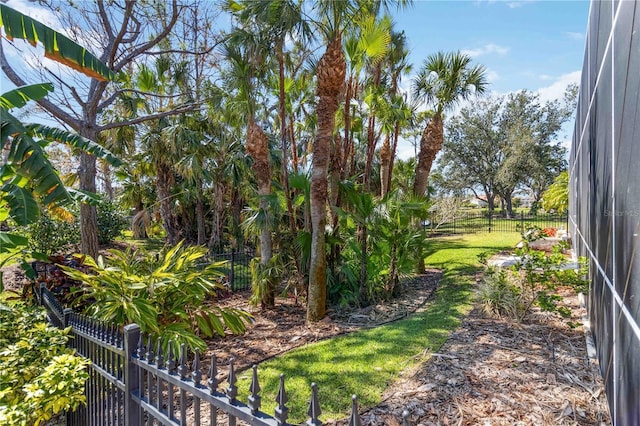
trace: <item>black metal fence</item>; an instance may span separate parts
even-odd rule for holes
[[[568,229],[568,216],[564,214],[530,214],[522,212],[518,213],[513,217],[508,217],[499,213],[491,213],[479,211],[460,211],[445,217],[440,217],[433,215],[423,223],[425,229],[432,234],[456,234],[502,232],[519,232],[529,226],[534,225],[543,228]]]
[[[45,307],[52,324],[58,327],[70,327],[72,336],[69,343],[80,355],[91,360],[90,374],[85,386],[86,404],[72,413],[67,413],[67,426],[86,426],[191,425],[196,426],[225,424],[235,426],[238,420],[252,425],[265,426],[287,425],[289,411],[284,376],[281,374],[274,413],[270,415],[260,410],[262,399],[257,365],[253,367],[249,393],[246,404],[238,400],[237,378],[233,358],[229,362],[225,388],[221,389],[216,356],[212,356],[206,372],[202,367],[200,355],[197,351],[193,354],[192,362],[188,363],[186,347],[182,344],[180,354],[174,354],[170,342],[166,346],[159,339],[154,342],[149,336],[143,336],[138,325],[134,324],[127,325],[123,328],[75,313],[70,309],[63,309],[51,292],[43,284],[35,291],[39,302]],[[307,426],[322,426],[319,417],[321,413],[317,386],[312,382]],[[349,425],[362,426],[356,396],[353,395]],[[409,426],[410,413],[405,409],[398,424]]]
[[[255,254],[249,250],[243,251],[239,251],[211,254],[210,259],[217,262],[220,261],[227,261],[226,265],[223,267],[226,272],[226,278],[225,280],[228,285],[230,290],[235,291],[249,289],[251,288],[251,282],[250,263]]]

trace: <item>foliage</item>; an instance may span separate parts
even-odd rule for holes
[[[22,425],[31,424],[38,425],[49,419],[54,415],[67,410],[74,410],[81,404],[85,403],[84,384],[88,376],[87,368],[89,361],[81,357],[74,356],[72,350],[66,347],[69,329],[62,330],[48,325],[44,310],[17,303],[9,307],[0,305],[0,423],[6,425]]]
[[[118,204],[109,200],[103,200],[97,205],[98,239],[99,243],[104,244],[110,243],[122,235],[123,231],[128,228],[129,222],[122,212],[122,210]]]
[[[161,337],[165,345],[172,340],[176,352],[182,342],[194,349],[206,350],[206,345],[200,336],[211,337],[217,334],[224,337],[225,328],[234,333],[242,333],[245,329],[245,322],[250,320],[251,316],[243,310],[230,308],[221,308],[212,303],[206,303],[207,297],[214,295],[217,289],[225,289],[219,279],[223,275],[223,262],[207,263],[205,257],[207,250],[199,246],[186,247],[181,242],[168,250],[156,261],[150,256],[139,252],[112,250],[108,259],[98,258],[97,262],[86,256],[85,263],[93,268],[93,273],[86,273],[66,267],[62,267],[68,276],[85,284],[83,298],[92,301],[87,313],[100,319],[121,324],[137,323],[143,332]]]
[[[443,268],[444,276],[434,298],[423,312],[385,326],[356,332],[307,345],[260,364],[260,381],[265,412],[273,411],[281,373],[286,375],[286,390],[289,397],[290,421],[295,424],[304,420],[308,407],[309,386],[313,380],[318,386],[324,418],[345,418],[351,406],[351,395],[356,393],[361,410],[377,405],[385,391],[399,374],[423,360],[430,353],[437,353],[451,331],[458,326],[460,317],[471,310],[472,287],[478,266],[476,255],[485,250],[498,251],[507,249],[517,242],[516,235],[493,234],[489,236],[471,235],[463,237],[434,238],[428,247],[427,264]],[[238,386],[241,393],[249,388],[250,374],[245,373],[240,376]]]
[[[31,251],[49,256],[58,252],[66,246],[72,244],[78,244],[80,237],[80,225],[77,217],[78,209],[73,207],[70,211],[58,210],[52,212],[42,211],[39,220],[27,226],[26,231],[29,237],[28,247]],[[96,202],[97,206],[97,216],[99,228],[98,236],[100,244],[106,244],[115,240],[128,226],[128,221],[117,204],[108,200],[101,200]]]
[[[551,253],[531,248],[530,243],[546,236],[545,230],[534,226],[529,228],[522,233],[522,247],[515,250],[515,254],[519,260],[510,270],[495,270],[489,267],[485,272],[484,282],[480,289],[480,296],[490,312],[511,317],[521,321],[530,313],[531,308],[535,305],[548,312],[554,312],[566,319],[570,318],[571,312],[567,307],[557,305],[563,298],[558,291],[562,288],[568,288],[585,294],[588,290],[587,267],[586,259],[580,258],[577,269],[568,269],[562,266],[568,261],[562,252],[567,246],[562,242],[554,247]]]
[[[544,192],[542,204],[543,208],[547,211],[554,210],[560,213],[564,212],[568,209],[569,203],[569,175],[568,171],[562,171],[554,180],[547,190]]]
[[[59,218],[52,217],[49,213],[43,211],[39,220],[27,226],[26,230],[29,236],[28,248],[32,251],[49,256],[59,252],[64,246],[77,243],[80,237],[80,233],[79,226],[74,217],[71,221]]]
[[[497,316],[502,317],[514,318],[521,321],[528,312],[528,307],[525,301],[518,282],[515,276],[507,271],[500,268],[487,268],[484,273],[483,280],[478,289],[478,296],[480,301],[484,306],[486,311]]]
[[[255,306],[259,304],[263,307],[268,306],[273,306],[273,299],[276,287],[279,283],[284,272],[278,255],[276,254],[269,259],[266,265],[261,263],[260,258],[253,258],[250,263],[251,281],[252,294],[249,300],[251,304]]]
[[[23,226],[35,222],[39,215],[40,208],[38,201],[44,205],[55,205],[70,201],[72,197],[62,183],[55,169],[48,160],[43,148],[48,144],[55,141],[88,152],[105,159],[113,165],[119,165],[120,161],[103,148],[93,142],[63,130],[36,124],[32,125],[24,124],[8,111],[13,108],[23,108],[29,100],[41,101],[54,88],[51,83],[27,85],[19,79],[14,84],[21,86],[0,96],[0,111],[1,119],[0,146],[9,148],[6,160],[0,168],[0,223],[10,217],[19,225]],[[4,28],[7,40],[15,38],[23,39],[35,46],[39,41],[45,49],[45,56],[68,66],[88,76],[104,81],[111,79],[114,73],[88,51],[68,38],[43,24],[3,4],[0,4],[0,26]],[[0,239],[11,244],[0,244],[0,254],[6,254],[10,251],[17,255],[28,243],[24,237],[0,231]],[[10,68],[4,61],[3,53],[3,67],[5,71]],[[0,275],[0,291],[3,287],[1,273]]]
[[[453,192],[465,189],[484,193],[492,209],[494,196],[499,195],[507,202],[510,216],[513,212],[511,202],[512,195],[517,188],[528,188],[536,202],[558,173],[566,168],[565,149],[556,138],[561,128],[571,115],[573,102],[571,96],[572,86],[566,89],[569,97],[564,103],[554,102],[541,103],[538,96],[526,90],[503,97],[481,99],[462,109],[447,125],[447,137],[444,143],[444,153],[439,164],[443,187]]]

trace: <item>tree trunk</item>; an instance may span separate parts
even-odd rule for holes
[[[381,189],[381,196],[384,197],[389,192],[390,175],[391,151],[388,134],[379,152],[381,164],[380,167]]]
[[[504,198],[506,206],[507,217],[509,218],[513,218],[514,217],[513,208],[512,198],[512,194],[505,194]]]
[[[104,181],[105,191],[107,196],[110,201],[113,201],[115,197],[112,182],[111,173],[111,169],[110,165],[107,161],[103,160],[101,162],[102,168],[102,172],[104,176]]]
[[[351,111],[352,85],[353,77],[349,75],[349,79],[346,86],[346,91],[344,105],[344,123],[345,125],[343,143],[341,164],[340,165],[340,179],[343,180],[347,177],[347,171],[349,162],[350,154]]]
[[[394,132],[393,142],[391,150],[388,177],[387,186],[389,192],[391,187],[393,172],[394,165],[399,137],[400,127],[400,123],[396,121]]]
[[[328,190],[329,202],[329,212],[331,223],[332,236],[338,241],[340,232],[339,225],[339,217],[337,213],[332,207],[340,207],[340,201],[339,186],[341,179],[341,157],[342,139],[339,133],[335,135],[331,148],[331,153],[329,171],[329,186]],[[328,267],[335,274],[339,268],[340,256],[340,244],[332,244],[328,261]]]
[[[98,240],[98,228],[96,207],[88,204],[81,204],[80,211],[81,252],[97,259],[99,249]],[[80,184],[80,189],[94,193],[96,192],[95,175],[96,177],[96,157],[85,152],[81,152],[78,173]],[[89,135],[83,134],[82,136],[87,137],[92,140],[96,140]]]
[[[346,66],[342,49],[341,39],[339,35],[328,43],[326,51],[318,63],[317,72],[317,94],[319,98],[317,106],[317,134],[313,144],[313,154],[311,176],[311,192],[310,196],[311,212],[312,235],[309,282],[308,291],[307,321],[316,322],[324,317],[326,308],[326,256],[325,233],[328,177],[327,176],[330,157],[330,150],[335,124],[335,114],[338,107],[339,97],[343,89],[346,70]]]
[[[247,151],[253,159],[253,169],[255,173],[258,184],[258,194],[260,198],[260,207],[266,216],[266,220],[260,232],[260,242],[261,264],[266,266],[272,258],[272,240],[270,220],[271,211],[270,213],[267,197],[271,194],[271,172],[269,160],[269,152],[268,139],[261,127],[256,124],[251,118],[248,124],[246,145]],[[271,285],[266,290],[262,297],[261,304],[268,307],[274,306],[275,296],[275,288]]]
[[[287,141],[287,133],[285,87],[284,59],[282,41],[278,45],[277,57],[279,73],[279,112],[281,139],[282,161],[282,182],[285,195],[286,203],[289,219],[291,238],[295,238],[296,232],[296,227],[294,213],[292,204],[291,193],[289,185],[288,170]]]
[[[173,211],[173,204],[171,191],[171,187],[173,183],[173,174],[170,167],[163,163],[157,163],[156,168],[157,179],[156,186],[159,200],[160,212],[166,234],[167,243],[174,246],[178,241],[178,234],[175,217]]]
[[[202,184],[202,180],[198,178],[197,187],[196,212],[197,232],[197,244],[201,246],[205,244],[206,236],[204,206],[202,198],[203,196]]]
[[[441,114],[436,113],[425,128],[420,141],[420,151],[418,157],[418,162],[415,174],[414,191],[414,195],[419,196],[424,196],[427,189],[428,179],[432,165],[439,151],[441,150],[443,141],[443,124]]]

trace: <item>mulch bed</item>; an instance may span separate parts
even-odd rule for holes
[[[384,393],[380,404],[361,413],[364,425],[398,425],[403,410],[409,410],[412,425],[611,425],[602,381],[596,363],[586,355],[584,330],[580,327],[573,329],[553,315],[536,311],[522,323],[511,320],[490,317],[477,305],[437,353],[427,350],[419,356],[422,361],[410,371],[405,371]],[[312,326],[306,324],[304,307],[294,299],[278,298],[275,309],[265,310],[247,305],[248,294],[239,293],[223,300],[221,304],[245,309],[254,314],[256,320],[244,335],[210,339],[208,355],[215,354],[220,365],[234,356],[236,368],[240,370],[303,345],[363,328],[374,327],[425,310],[441,277],[440,271],[433,270],[406,282],[402,296],[388,304],[383,303],[359,309],[331,310],[326,319]],[[573,312],[572,322],[579,322],[584,313],[575,296],[566,294],[564,302]],[[12,269],[5,277],[5,283],[17,290],[14,279],[20,278],[20,273]],[[346,425],[347,419],[327,424]]]

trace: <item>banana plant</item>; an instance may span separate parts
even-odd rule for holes
[[[89,194],[77,191],[70,192],[64,186],[57,172],[46,156],[44,149],[51,142],[63,143],[73,148],[81,149],[105,159],[115,166],[119,166],[121,162],[98,144],[66,131],[38,124],[25,124],[11,114],[8,110],[24,107],[28,101],[38,101],[54,90],[52,83],[41,83],[19,87],[0,96],[0,147],[9,151],[0,168],[0,223],[11,217],[18,225],[26,225],[37,221],[40,211],[39,198],[42,205],[59,205],[74,199],[90,201],[94,198]],[[66,65],[90,77],[104,81],[112,79],[114,75],[98,58],[68,38],[45,25],[5,5],[0,3],[0,25],[4,30],[6,38],[10,40],[17,38],[25,40],[34,46],[40,43],[44,48],[46,57]],[[25,236],[0,231],[0,254],[6,255],[0,263],[0,268],[10,259],[20,254],[27,244]],[[4,290],[0,271],[0,291]],[[28,273],[34,273],[24,263]]]

